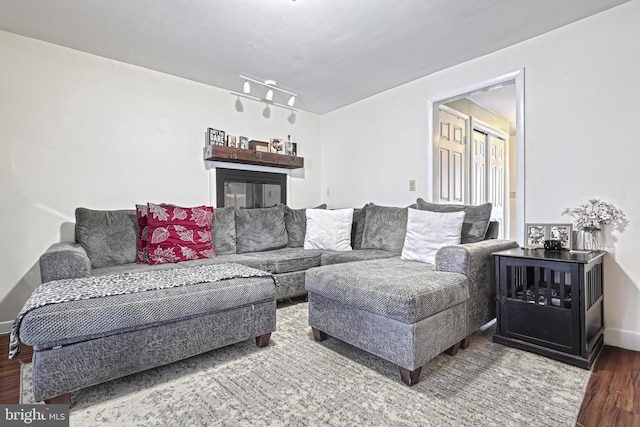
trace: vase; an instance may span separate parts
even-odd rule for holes
[[[584,250],[596,251],[600,249],[600,234],[601,230],[595,229],[583,229],[583,244]]]

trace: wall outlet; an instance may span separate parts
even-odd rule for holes
[[[416,180],[412,179],[413,180],[409,180],[409,191],[416,191]]]

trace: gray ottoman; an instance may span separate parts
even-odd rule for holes
[[[340,264],[314,268],[307,271],[305,284],[309,297],[309,324],[317,341],[322,341],[332,336],[389,361],[399,366],[402,380],[410,386],[417,383],[424,364],[445,350],[454,355],[459,348],[468,346],[467,327],[467,306],[469,294],[466,276],[456,273],[435,271],[433,265],[393,258],[354,263]]]
[[[70,403],[70,392],[192,356],[251,338],[260,347],[268,346],[270,336],[276,327],[276,305],[273,277],[243,277],[170,288],[67,302],[39,307],[26,314],[20,328],[21,342],[34,347],[32,378],[35,401],[44,400],[48,403]]]

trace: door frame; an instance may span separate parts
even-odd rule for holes
[[[511,238],[518,241],[520,245],[523,245],[526,200],[525,189],[525,116],[524,112],[525,104],[525,92],[524,87],[525,69],[523,68],[496,77],[481,81],[434,96],[427,100],[427,124],[428,128],[427,139],[427,164],[431,166],[431,185],[426,186],[427,193],[426,198],[432,202],[437,191],[437,184],[434,179],[437,166],[437,157],[434,152],[434,141],[436,137],[437,128],[434,117],[438,110],[440,104],[443,104],[497,87],[507,84],[515,84],[516,108],[516,210],[515,216],[516,222],[516,236]]]

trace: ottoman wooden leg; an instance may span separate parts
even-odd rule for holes
[[[262,335],[255,338],[256,344],[259,347],[265,347],[269,345],[270,337],[271,333],[267,333]]]
[[[400,373],[402,381],[409,386],[412,386],[418,383],[422,368],[422,366],[412,371],[405,368],[400,367]]]
[[[470,343],[470,336],[466,336],[460,343],[460,348],[462,349],[466,349],[469,347]]]
[[[458,342],[446,350],[447,354],[454,356],[456,353],[457,355],[458,350],[460,347],[460,342]]]
[[[326,340],[327,338],[328,340],[328,334],[318,329],[312,327],[312,330],[314,338],[317,342],[321,342]]]

